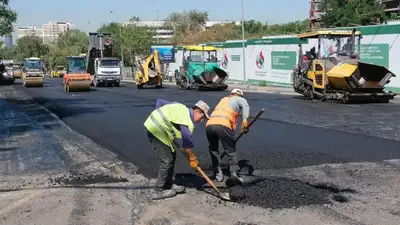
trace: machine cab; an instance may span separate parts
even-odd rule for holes
[[[78,56],[69,56],[71,57],[67,57],[67,63],[66,70],[66,74],[86,74],[86,61],[84,57]]]
[[[297,35],[300,40],[299,49],[299,58],[296,70],[303,70],[308,72],[303,73],[310,79],[314,81],[314,87],[322,89],[329,83],[325,73],[340,63],[345,63],[356,66],[359,60],[360,44],[362,36],[360,32],[355,30],[352,31],[344,30],[325,30],[309,32]],[[310,49],[303,49],[303,43],[305,40],[309,40],[309,47],[311,43]]]
[[[185,46],[183,49],[183,58],[181,70],[182,73],[186,73],[189,77],[189,80],[192,76],[198,76],[209,67],[218,66],[217,53],[218,48],[210,46],[202,46]]]

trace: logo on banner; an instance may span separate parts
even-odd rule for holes
[[[221,66],[225,69],[227,68],[229,60],[228,62],[228,56],[225,52],[223,58],[221,62]]]
[[[256,60],[256,65],[259,69],[263,69],[264,67],[264,63],[265,59],[262,51],[257,55]]]

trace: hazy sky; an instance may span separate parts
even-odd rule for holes
[[[144,20],[157,20],[157,0],[144,0],[140,1],[136,0],[10,0],[10,7],[14,9],[18,12],[18,17],[17,26],[33,25],[39,27],[50,20],[69,21],[75,24],[76,28],[83,30],[87,32],[96,30],[102,23],[106,23],[114,21],[123,21],[127,20],[133,16],[137,16]],[[309,0],[244,0],[244,9],[245,19],[254,19],[270,23],[281,23],[306,18],[309,10]],[[158,0],[159,15],[159,19],[165,18],[172,12],[180,12],[185,10],[196,9],[208,12],[210,20],[241,20],[241,0],[235,0]],[[110,9],[115,14],[110,14]]]

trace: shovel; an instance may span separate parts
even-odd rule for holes
[[[229,195],[229,193],[224,193],[220,191],[217,187],[211,180],[204,172],[199,166],[196,169],[207,182],[217,193],[218,195],[222,200],[231,201],[231,199]],[[177,148],[178,148],[182,151],[181,152],[185,154],[184,150],[176,144],[175,144]]]
[[[260,110],[256,115],[253,120],[252,119],[248,126],[249,129],[257,119],[264,113],[265,109],[264,108]],[[235,143],[246,133],[242,132],[241,132],[238,137],[235,138]],[[222,159],[226,154],[225,150],[220,157],[220,160],[222,160]]]

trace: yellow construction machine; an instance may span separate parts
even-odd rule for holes
[[[90,91],[91,82],[91,78],[90,74],[86,72],[86,61],[85,56],[71,56],[67,57],[67,63],[66,72],[63,78],[64,86],[64,88],[66,92],[80,91]]]
[[[374,102],[387,103],[394,98],[395,94],[391,92],[384,92],[385,85],[389,83],[391,78],[396,76],[384,66],[363,62],[360,59],[360,46],[362,37],[361,32],[354,30],[323,30],[304,33],[298,35],[302,43],[308,38],[310,43],[314,43],[317,48],[313,47],[303,55],[303,45],[299,44],[299,61],[293,72],[293,87],[295,91],[310,99],[314,99],[334,101],[339,101],[345,104],[355,102],[363,103]]]
[[[144,85],[155,85],[156,88],[162,88],[162,83],[163,75],[161,71],[161,64],[158,50],[154,50],[153,53],[146,58],[143,64],[141,64],[139,69],[137,72],[135,77],[136,85],[138,89],[142,89]]]
[[[64,66],[57,66],[55,70],[51,71],[51,74],[50,74],[52,78],[58,78],[63,77],[65,73],[66,73],[65,68]]]
[[[35,57],[25,58],[23,65],[22,74],[23,86],[26,87],[43,87],[44,79],[44,74],[42,68],[42,63],[40,59],[40,58]]]

